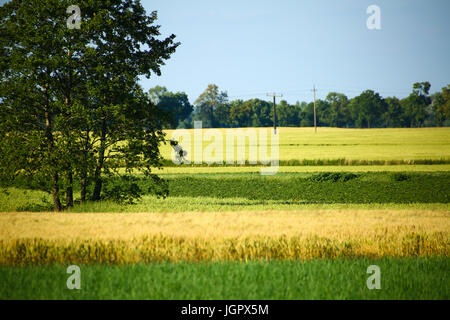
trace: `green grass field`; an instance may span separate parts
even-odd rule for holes
[[[0,299],[291,299],[295,300],[306,299],[450,299],[449,275],[450,267],[448,258],[410,258],[408,259],[385,259],[373,260],[367,259],[345,260],[340,259],[291,262],[207,263],[190,264],[188,263],[138,264],[130,266],[81,266],[81,289],[68,290],[65,285],[67,277],[66,266],[56,265],[45,267],[26,266],[22,268],[0,267]],[[367,269],[370,265],[378,265],[381,271],[381,290],[369,290],[366,285]]]
[[[241,172],[203,173],[189,174],[188,171],[184,173],[165,175],[169,183],[169,197],[165,199],[158,199],[150,194],[146,195],[135,205],[118,204],[111,201],[104,201],[82,205],[75,205],[71,212],[149,212],[210,211],[284,209],[299,209],[314,206],[336,208],[343,205],[369,208],[373,203],[376,208],[393,206],[405,208],[414,204],[424,207],[432,208],[436,206],[447,208],[450,201],[450,173],[446,172],[321,172],[282,172],[272,176],[262,176],[254,172]],[[49,209],[50,195],[37,191],[8,188],[0,192],[0,211],[45,211]],[[147,190],[153,183],[149,180],[141,179],[139,184],[143,190]]]
[[[134,205],[103,201],[79,205],[63,213],[51,213],[51,195],[41,191],[27,189],[20,183],[0,189],[0,299],[308,299],[449,299],[450,173],[450,128],[398,129],[350,129],[320,128],[316,135],[311,128],[280,128],[280,168],[275,176],[261,176],[259,166],[176,166],[172,164],[158,172],[168,181],[170,194],[165,200],[148,193]],[[65,267],[73,263],[80,264],[82,271],[82,290],[67,290]],[[369,290],[366,286],[366,267],[375,263],[381,267],[382,290]],[[151,185],[150,181],[141,178],[139,185],[146,191]],[[170,146],[164,146],[162,150],[166,159],[170,159]],[[75,198],[79,191],[76,184]]]

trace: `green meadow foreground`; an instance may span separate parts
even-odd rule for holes
[[[28,266],[20,268],[0,267],[0,299],[185,299],[377,299],[450,299],[449,271],[450,267],[448,258],[423,258],[389,259],[385,258],[376,260],[370,259],[345,260],[341,259],[325,259],[297,262],[293,262],[203,263],[174,263],[139,264],[123,266],[105,265],[81,266],[81,290],[68,290],[65,285],[67,279],[66,266],[56,265],[44,267]],[[366,285],[367,275],[366,270],[369,265],[378,265],[381,270],[381,290],[368,290]]]
[[[133,205],[103,200],[95,203],[79,204],[61,213],[51,212],[50,195],[29,188],[18,179],[16,185],[0,188],[0,299],[117,299],[442,299],[449,299],[450,215],[450,130],[446,128],[406,129],[375,129],[369,130],[320,128],[317,135],[304,128],[280,128],[280,156],[285,163],[274,176],[261,176],[259,166],[167,166],[160,173],[167,181],[170,193],[167,199],[159,199],[149,192]],[[80,265],[82,274],[82,290],[67,290],[65,268],[72,264]],[[369,290],[366,285],[368,265],[381,266],[381,290]],[[137,183],[142,190],[152,190],[152,182],[138,175]],[[170,159],[170,149],[164,149],[166,159]],[[112,178],[105,184],[118,182]],[[79,186],[75,185],[75,194],[79,193]]]

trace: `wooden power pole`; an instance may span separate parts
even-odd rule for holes
[[[315,133],[317,133],[317,129],[316,114],[316,91],[317,91],[315,87],[315,84],[313,87],[314,97],[314,123]]]
[[[273,94],[267,94],[267,96],[272,96],[273,98],[273,120],[274,130],[274,134],[276,134],[277,119],[276,112],[276,97],[283,97],[283,95],[282,94],[278,95],[277,96],[274,92]]]

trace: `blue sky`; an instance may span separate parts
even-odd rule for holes
[[[147,11],[157,10],[162,37],[174,33],[181,44],[162,69],[162,76],[153,76],[149,79],[142,78],[141,83],[146,90],[159,84],[171,91],[185,91],[192,103],[211,82],[228,92],[230,100],[257,98],[270,100],[264,94],[275,91],[281,93],[288,102],[311,101],[313,97],[312,88],[314,83],[318,89],[318,98],[324,98],[329,91],[337,91],[352,97],[367,89],[373,89],[385,96],[404,97],[410,93],[413,82],[430,81],[432,93],[450,83],[450,1],[391,0],[387,1],[373,0],[329,0],[229,1],[142,0]],[[374,4],[381,8],[381,30],[370,30],[366,27],[367,7]]]
[[[181,44],[162,69],[162,76],[153,75],[150,79],[141,78],[141,84],[146,90],[157,85],[166,86],[169,91],[185,91],[192,103],[203,92],[209,83],[216,83],[221,90],[227,91],[231,100],[257,98],[269,100],[265,93],[272,92],[282,93],[288,102],[313,100],[312,87],[314,83],[318,90],[318,98],[324,98],[329,91],[337,91],[352,97],[367,89],[372,89],[384,96],[404,97],[410,93],[414,82],[431,81],[431,92],[439,91],[450,82],[450,1],[446,0],[281,0],[225,0],[141,0],[148,13],[156,9],[162,37],[174,33]],[[381,30],[370,30],[366,27],[367,7],[374,4],[381,8]]]

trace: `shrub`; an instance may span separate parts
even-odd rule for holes
[[[393,181],[405,181],[410,179],[410,176],[404,173],[398,172],[390,174]]]
[[[136,200],[140,199],[143,193],[142,189],[138,186],[138,178],[132,176],[126,175],[118,178],[112,179],[107,180],[104,187],[103,192],[103,198],[109,200],[119,203],[130,204],[134,204]]]
[[[340,181],[345,182],[358,177],[358,175],[353,173],[337,172],[324,172],[311,176],[309,179],[310,181],[319,182],[329,181],[336,182]]]
[[[29,211],[34,212],[51,211],[54,209],[54,205],[49,202],[48,201],[46,197],[42,197],[42,203],[34,203],[28,202],[24,205],[16,207],[16,211]]]

